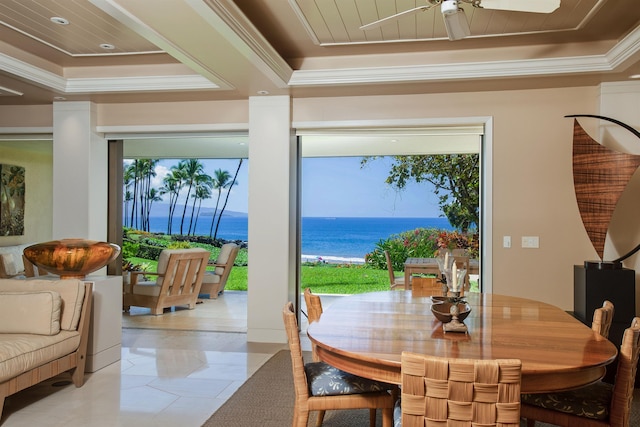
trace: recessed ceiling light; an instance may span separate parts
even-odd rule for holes
[[[100,47],[101,48],[107,50],[111,50],[115,49],[115,46],[112,44],[104,43],[99,45]]]
[[[260,95],[268,95],[269,93],[269,91],[265,90],[261,90],[257,91],[257,94]]]
[[[65,101],[66,99],[65,97],[61,96],[55,96],[54,95],[53,100],[58,101]]]
[[[66,19],[61,17],[51,17],[50,20],[52,22],[59,25],[68,25],[69,23],[70,22]]]

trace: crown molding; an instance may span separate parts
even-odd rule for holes
[[[64,94],[122,92],[205,90],[219,89],[221,88],[201,75],[169,75],[97,78],[65,78],[56,74],[7,55],[0,53],[0,70]]]
[[[602,72],[611,71],[611,67],[604,55],[575,58],[560,58],[506,61],[476,62],[445,64],[432,64],[411,66],[358,68],[327,70],[305,70],[295,71],[289,83],[292,86],[313,86],[355,84],[388,83],[428,81],[449,81],[463,79],[497,78],[512,77],[537,76],[583,72]]]
[[[7,73],[59,92],[64,92],[66,87],[66,79],[57,74],[51,72],[35,66],[21,60],[12,57],[3,53],[0,53],[0,70]]]
[[[606,54],[607,61],[611,64],[612,68],[615,69],[640,51],[640,25],[633,30],[611,49]]]
[[[596,73],[611,72],[640,51],[640,27],[637,27],[605,54],[556,58],[545,58],[522,60],[496,61],[421,65],[312,70],[294,70],[289,86],[313,86],[359,84],[434,81],[447,81],[463,79],[469,79],[546,76],[576,73]]]
[[[211,90],[221,88],[201,75],[169,75],[167,76],[146,76],[124,77],[100,78],[73,78],[67,79],[65,93],[71,94],[88,93],[123,92],[156,91]]]

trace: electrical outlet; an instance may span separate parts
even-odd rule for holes
[[[537,236],[523,236],[522,238],[522,242],[521,247],[524,248],[539,248],[539,237]]]
[[[503,248],[511,248],[511,236],[503,236]]]

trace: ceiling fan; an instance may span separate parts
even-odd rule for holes
[[[375,28],[405,16],[425,11],[437,6],[440,6],[448,36],[450,40],[457,40],[470,36],[470,28],[463,9],[458,5],[461,3],[469,4],[474,7],[487,9],[539,13],[550,13],[556,10],[560,5],[560,0],[425,0],[426,5],[407,10],[381,19],[359,27],[362,30],[367,30]]]

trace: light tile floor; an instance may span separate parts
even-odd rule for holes
[[[2,427],[22,427],[45,426],[83,427],[88,426],[105,427],[120,426],[153,427],[171,426],[192,427],[201,426],[237,389],[248,378],[274,354],[287,346],[282,344],[247,343],[246,335],[246,292],[226,292],[224,296],[214,300],[206,300],[194,310],[178,310],[159,316],[148,315],[141,309],[134,309],[131,314],[123,314],[122,360],[93,373],[86,374],[84,387],[78,388],[64,381],[68,376],[56,378],[6,398],[1,423]],[[310,344],[303,331],[303,349],[310,350]],[[323,306],[330,305],[332,298],[323,297]],[[302,315],[301,330],[305,331],[307,324]]]

